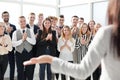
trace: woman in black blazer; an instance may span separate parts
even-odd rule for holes
[[[44,55],[48,55],[55,56],[56,54],[56,48],[55,48],[57,44],[56,37],[56,32],[51,30],[51,20],[48,18],[46,18],[43,22],[43,30],[40,30],[38,31],[38,35],[36,41],[37,52],[37,56]],[[47,67],[47,80],[51,80],[51,73],[50,64],[40,64],[40,70],[39,74],[40,72],[39,76],[40,80],[45,80],[45,67]]]

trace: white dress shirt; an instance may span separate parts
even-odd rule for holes
[[[67,42],[68,47],[69,46],[71,50],[70,50],[66,47],[65,47],[61,50],[60,50],[61,46],[63,46],[64,45],[66,40],[61,38],[59,38],[58,41],[58,51],[60,51],[59,59],[60,58],[67,61],[73,61],[73,56],[72,52],[74,51],[75,45],[75,41],[72,37],[72,43],[69,39]]]
[[[17,41],[17,39],[16,30],[13,34],[12,41],[13,47],[15,47],[20,45],[24,42],[23,41],[22,39]],[[27,39],[26,39],[30,44],[35,45],[36,43],[35,35],[34,34],[33,30],[30,30],[30,36],[32,37],[27,37]],[[23,31],[24,30],[20,29],[21,33],[23,34],[22,30]],[[25,28],[25,32],[26,30],[28,28]]]
[[[34,32],[34,25],[32,26],[29,24],[28,24],[30,28],[30,30],[33,30]]]

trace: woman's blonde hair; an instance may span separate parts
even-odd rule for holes
[[[68,36],[70,41],[73,42],[73,40],[70,27],[68,25],[64,25],[66,26],[63,26],[61,34],[61,37],[59,38],[63,38],[61,39],[65,38],[64,29],[67,28],[69,32],[69,36]]]
[[[79,32],[79,38],[83,33],[82,28],[85,24],[87,26],[87,30],[85,34],[88,36],[90,35],[89,27],[88,27],[87,23],[83,23],[83,24],[80,29]]]

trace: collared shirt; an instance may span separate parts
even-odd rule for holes
[[[6,24],[5,22],[5,28],[9,27],[10,25],[10,23]]]
[[[23,42],[23,40],[21,39],[17,41],[17,39],[16,30],[13,34],[12,43],[14,48],[15,47],[21,45]],[[26,39],[30,44],[35,45],[36,43],[35,35],[34,34],[33,30],[30,30],[30,33],[31,37],[27,37]],[[21,29],[20,29],[20,30],[23,35],[23,31],[22,33],[23,29]],[[26,31],[27,28],[24,29]]]
[[[5,44],[3,44],[7,46],[4,46],[0,45],[0,55],[8,54],[9,51],[12,51],[12,44],[11,39],[9,35],[5,35],[1,37],[0,38],[0,43],[1,43],[3,39]]]
[[[30,30],[33,30],[34,32],[34,25],[32,26],[29,24],[28,24],[30,28]]]

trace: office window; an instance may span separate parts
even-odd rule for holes
[[[84,18],[86,23],[88,23],[88,22],[90,19],[90,6],[87,4],[82,4],[84,5],[74,6],[68,7],[60,8],[60,14],[63,14],[65,17],[65,24],[70,25],[71,25],[71,20],[72,16],[77,15],[79,17],[83,17]]]
[[[23,0],[23,2],[28,2],[40,4],[45,4],[52,5],[56,5],[56,0],[34,0],[36,1],[32,0]]]
[[[85,2],[87,0],[60,0],[60,5],[71,5],[78,4],[82,2]]]
[[[36,18],[35,22],[37,22],[37,18],[39,13],[43,13],[44,14],[44,18],[50,16],[55,16],[56,14],[56,9],[55,8],[47,7],[43,7],[30,5],[23,5],[23,14],[26,18],[26,20],[30,12],[34,12],[36,14]]]
[[[1,5],[0,10],[0,14],[1,16],[3,11],[8,11],[10,15],[10,19],[9,22],[13,24],[18,25],[18,18],[20,14],[20,5],[19,4],[11,3],[4,2],[0,2],[0,7]],[[1,21],[3,21],[1,17],[0,20]]]
[[[93,18],[96,22],[97,23],[101,23],[104,27],[107,23],[107,18],[106,13],[108,4],[107,0],[106,2],[102,2],[96,3],[93,4]]]
[[[20,0],[2,0],[5,1],[13,1],[17,2],[18,1],[22,1]]]

